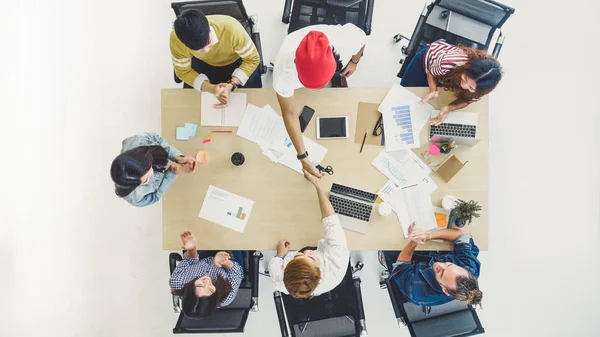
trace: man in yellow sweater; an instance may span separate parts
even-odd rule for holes
[[[242,25],[235,18],[224,15],[213,15],[205,16],[201,11],[192,9],[181,13],[174,22],[174,28],[170,35],[170,48],[175,74],[185,82],[185,87],[214,93],[222,104],[226,104],[230,92],[241,86],[249,88],[261,88],[262,84],[258,68],[260,57],[254,44]]]

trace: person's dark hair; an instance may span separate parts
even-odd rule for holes
[[[214,283],[215,291],[211,296],[196,297],[195,292],[195,282],[199,277],[192,280],[185,284],[182,289],[174,290],[171,292],[175,295],[182,296],[182,308],[185,314],[190,317],[203,317],[208,316],[214,313],[219,305],[227,298],[232,290],[231,284],[221,276],[219,275],[216,282]]]
[[[492,91],[497,85],[502,78],[502,68],[495,58],[486,52],[486,51],[459,46],[467,55],[470,60],[464,64],[454,68],[438,78],[438,80],[446,90],[453,91],[457,98],[461,98],[468,101],[482,97]],[[476,82],[477,86],[474,93],[469,92],[461,87],[461,77],[463,73]]]
[[[340,56],[336,51],[334,47],[332,45],[332,52],[334,59],[336,62],[336,68],[335,72],[333,76],[334,77],[341,72],[344,66],[343,65],[341,61]]]
[[[469,304],[476,305],[480,303],[482,299],[483,295],[482,291],[478,288],[478,282],[470,273],[468,276],[458,276],[456,279],[457,288],[455,289],[446,288],[449,295],[458,300],[463,301]]]
[[[159,145],[155,146],[140,146],[122,153],[113,160],[111,167],[111,175],[112,179],[115,184],[115,193],[120,197],[124,197],[130,194],[135,188],[141,184],[141,177],[147,173],[153,165],[160,166],[166,166],[168,162],[167,151]]]
[[[176,19],[173,25],[176,35],[183,44],[192,50],[200,50],[210,43],[210,27],[206,16],[200,11],[196,9],[190,9],[182,12]]]

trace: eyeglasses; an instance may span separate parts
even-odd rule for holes
[[[384,131],[383,124],[382,116],[381,114],[377,121],[373,130],[373,136],[378,136],[382,135]]]

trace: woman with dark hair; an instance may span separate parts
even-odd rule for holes
[[[180,172],[194,173],[196,162],[194,158],[183,156],[181,152],[167,143],[162,137],[154,133],[141,133],[123,140],[121,154],[114,159],[111,166],[111,177],[115,184],[115,190],[116,194],[134,206],[143,207],[157,202],[171,185]],[[169,160],[176,162],[169,164]]]
[[[441,39],[423,47],[418,51],[409,64],[401,80],[401,85],[405,87],[429,87],[429,93],[419,103],[424,104],[438,96],[438,83],[446,90],[452,91],[457,98],[448,105],[443,107],[438,115],[430,120],[430,124],[435,125],[441,124],[450,111],[463,108],[476,101],[493,90],[502,78],[502,70],[500,65],[494,57],[484,51],[460,46],[454,46]]]
[[[182,246],[186,253],[171,275],[170,284],[173,294],[182,296],[182,309],[187,316],[194,317],[201,317],[210,315],[215,312],[217,308],[224,307],[230,304],[235,298],[243,277],[243,270],[239,263],[231,260],[231,256],[225,252],[221,251],[212,256],[200,260],[196,247],[196,239],[190,231],[186,231],[181,234]]]

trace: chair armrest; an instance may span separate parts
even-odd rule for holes
[[[496,42],[492,55],[496,58],[497,58],[500,52],[503,45],[504,39],[505,38],[502,32],[503,31],[501,31]]]
[[[397,297],[393,287],[395,287],[396,286],[392,279],[393,278],[389,278],[385,281],[387,287],[388,293],[391,301],[395,316],[398,319],[403,319],[403,316],[401,307],[401,303],[399,303],[400,299],[398,298]]]
[[[292,4],[292,0],[285,0],[284,8],[282,18],[282,22],[286,24],[289,24],[290,20],[291,10]]]
[[[264,63],[260,35],[258,27],[258,18],[256,15],[252,15],[249,20],[251,34],[251,38],[256,48],[259,55],[259,61],[258,70],[261,75],[267,72],[264,66]]]
[[[285,316],[282,301],[281,294],[279,291],[275,291],[273,294],[277,315],[282,337],[289,337],[287,325],[285,318]]]
[[[352,283],[354,290],[356,298],[356,309],[357,315],[356,320],[358,323],[360,330],[360,335],[363,336],[367,335],[367,331],[366,326],[364,309],[362,297],[361,286],[360,288],[361,281],[359,277],[354,277]]]
[[[372,19],[374,4],[375,0],[370,0],[368,3],[366,10],[365,19],[365,31],[366,35],[370,35],[371,33],[372,23]]]
[[[422,32],[423,25],[424,25],[426,20],[430,5],[425,4],[422,11],[414,30],[408,45],[406,49],[406,55],[412,55],[417,52],[418,48],[419,48],[420,36]]]
[[[251,311],[255,312],[259,311],[258,301],[259,293],[259,280],[260,276],[259,271],[260,260],[263,258],[263,254],[259,251],[253,251],[252,256],[249,256],[250,262],[250,278],[252,286],[251,292],[252,300],[252,304]]]
[[[178,253],[172,252],[174,253],[170,253],[169,258],[169,262],[170,274],[172,274],[176,267],[178,262],[182,261],[182,256]]]

